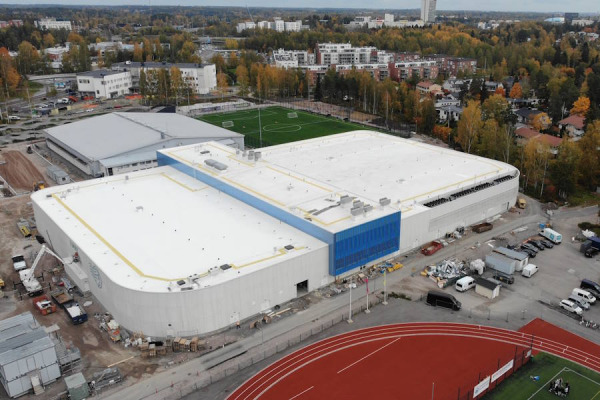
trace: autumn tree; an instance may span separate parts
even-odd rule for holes
[[[509,97],[513,99],[519,99],[523,97],[523,93],[521,85],[519,82],[516,82],[512,87],[510,93],[509,92]]]
[[[549,145],[535,138],[529,140],[523,150],[523,168],[525,175],[525,186],[533,185],[534,190],[537,190],[538,186],[542,185],[546,172],[551,154],[549,150]]]
[[[221,94],[222,98],[227,92],[229,86],[228,77],[225,73],[221,72],[220,71],[217,75],[217,84],[218,90]]]
[[[222,55],[217,53],[210,60],[211,63],[215,65],[217,72],[221,72],[225,70],[226,66],[225,60],[224,59]]]
[[[548,114],[542,112],[536,115],[535,115],[532,121],[532,125],[535,130],[541,131],[546,129],[550,126],[552,122]]]
[[[239,96],[246,96],[249,91],[249,78],[248,71],[247,67],[243,64],[239,64],[235,71],[237,82],[239,86]]]
[[[596,120],[589,124],[585,133],[581,140],[577,142],[581,151],[580,170],[581,183],[588,188],[595,191],[600,184],[600,121]]]
[[[18,55],[16,58],[16,67],[18,72],[23,75],[28,74],[35,73],[40,66],[41,57],[38,51],[31,43],[27,41],[23,41],[18,47]]]
[[[589,97],[581,96],[574,102],[573,107],[570,111],[571,114],[579,115],[581,116],[585,116],[588,112],[590,108],[590,101]]]
[[[234,39],[226,39],[225,42],[225,48],[229,50],[234,50],[238,49],[238,41]]]
[[[457,141],[465,152],[470,153],[474,150],[474,147],[478,140],[481,128],[482,128],[482,114],[479,102],[475,101],[469,101],[468,105],[464,109],[458,125]]]
[[[49,33],[44,34],[43,39],[43,44],[45,48],[49,48],[54,47],[55,43],[55,39],[53,35],[52,34],[48,32]]]
[[[15,67],[14,67],[10,56],[8,50],[3,46],[0,50],[0,83],[2,86],[2,97],[6,98],[9,97],[15,93],[18,86],[21,78]]]
[[[140,62],[144,61],[143,56],[143,50],[139,44],[138,43],[134,43],[133,57],[133,61],[136,62]]]

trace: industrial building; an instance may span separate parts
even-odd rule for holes
[[[244,148],[244,137],[240,134],[191,118],[177,114],[165,113],[123,113],[117,112],[91,118],[51,128],[45,130],[46,141],[49,148],[87,175],[94,177],[107,176],[151,168],[156,166],[156,150],[209,141],[215,141],[238,148]]]
[[[81,261],[64,265],[72,280],[84,291],[90,290],[123,327],[153,336],[202,334],[218,330],[334,281],[365,266],[410,250],[455,230],[507,211],[517,198],[518,170],[504,163],[371,131],[356,131],[247,151],[212,142],[159,150],[155,169],[46,189],[32,194],[33,206],[39,230],[63,258],[68,259],[77,251]]]
[[[8,396],[14,398],[25,394],[33,390],[36,395],[44,391],[43,386],[53,382],[61,376],[60,368],[54,344],[45,329],[36,323],[32,313],[28,312],[0,321],[0,381]]]

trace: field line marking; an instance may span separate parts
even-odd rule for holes
[[[385,348],[392,344],[401,339],[401,337],[399,337],[384,345],[372,352],[361,358],[353,363],[338,371],[337,374],[339,374],[349,368],[355,365],[361,361],[367,358]]]
[[[551,378],[545,383],[534,393],[526,400],[530,400],[533,398],[543,389],[547,387],[548,383],[552,382],[556,377],[567,369],[569,369],[565,367],[564,367],[559,371]]]
[[[600,395],[600,389],[599,391],[589,400],[594,400],[598,395],[599,393]]]
[[[565,367],[567,371],[571,372],[577,375],[590,381],[598,386],[600,386],[600,383],[596,381],[573,370],[569,368]]]
[[[313,386],[310,387],[302,392],[290,398],[289,400],[293,400],[293,399],[297,398],[303,394],[309,391],[315,387]]]

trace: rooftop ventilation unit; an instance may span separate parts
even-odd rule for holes
[[[380,199],[379,198],[379,203],[381,206],[385,206],[391,204],[391,199],[385,197]]]
[[[261,157],[261,152],[255,152],[254,155],[255,160],[258,161]]]
[[[351,202],[352,198],[347,195],[342,195],[340,198],[340,204],[347,204],[347,203]]]
[[[224,271],[229,269],[232,268],[231,265],[227,264],[224,264],[220,266],[220,269]]]
[[[208,154],[211,152],[208,150],[204,150],[199,152],[201,153],[199,154]]]
[[[357,200],[353,202],[353,208],[363,207],[364,203],[361,201]]]
[[[289,251],[290,250],[294,249],[294,246],[292,245],[288,245],[284,246],[285,249]]]
[[[363,209],[365,213],[369,212],[373,210],[373,206],[371,205],[365,205],[363,208]]]
[[[220,171],[226,170],[228,168],[227,165],[212,159],[208,159],[204,161],[205,164],[216,169]]]
[[[363,207],[361,206],[359,207],[353,207],[350,211],[353,216],[359,215],[363,213]]]

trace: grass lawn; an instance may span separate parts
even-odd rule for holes
[[[539,400],[543,399],[554,400],[560,398],[549,392],[550,382],[559,378],[570,384],[570,391],[568,399],[587,400],[600,400],[600,375],[593,371],[579,365],[545,353],[539,353],[526,365],[500,384],[483,398],[487,400],[511,400],[524,399]],[[539,380],[535,381],[530,377],[539,376]]]
[[[262,146],[273,145],[318,137],[355,130],[370,129],[366,127],[337,119],[275,106],[260,110],[260,120],[262,127]],[[225,128],[245,135],[245,143],[251,147],[260,147],[259,134],[259,110],[253,109],[224,113],[212,114],[201,117],[199,119],[218,126],[223,127],[223,122],[233,121],[233,126]],[[298,117],[290,118],[288,113],[295,113]]]

